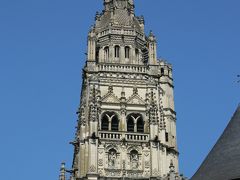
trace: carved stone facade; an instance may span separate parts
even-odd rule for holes
[[[83,70],[83,80],[81,97],[81,101],[78,113],[78,124],[75,141],[72,143],[75,147],[72,170],[72,180],[91,179],[153,179],[167,179],[171,176],[181,179],[178,175],[178,153],[176,137],[176,114],[174,108],[173,87],[172,66],[164,60],[157,60],[157,46],[156,39],[152,32],[146,36],[144,32],[144,18],[135,16],[133,0],[104,0],[104,10],[100,13],[96,13],[96,23],[91,29],[88,36],[88,54],[85,68]]]

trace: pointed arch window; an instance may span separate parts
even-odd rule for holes
[[[128,59],[130,58],[130,48],[131,47],[127,46],[125,48],[125,58]]]
[[[115,48],[115,58],[119,58],[120,56],[120,46],[116,45]]]

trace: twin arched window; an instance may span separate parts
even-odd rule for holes
[[[119,122],[118,115],[114,112],[104,112],[101,119],[101,130],[104,131],[119,131]],[[127,132],[133,132],[144,133],[144,123],[142,115],[138,113],[132,113],[127,116]]]
[[[105,112],[102,117],[101,128],[102,131],[107,131],[109,130],[114,131],[118,131],[119,129],[119,120],[117,114],[114,112]]]
[[[144,133],[144,122],[141,114],[137,113],[132,113],[128,115],[127,118],[127,131],[130,132],[135,132]]]

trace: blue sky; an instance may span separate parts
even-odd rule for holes
[[[87,33],[94,19],[95,12],[102,10],[102,0],[73,0],[69,1],[59,0],[0,0],[0,122],[0,160],[1,178],[9,180],[20,179],[50,180],[58,178],[60,163],[65,160],[69,168],[71,164],[73,149],[67,142],[73,140],[77,117],[75,113],[79,104],[81,81],[81,70],[85,62],[86,40]],[[158,55],[166,59],[174,65],[175,96],[178,126],[178,142],[180,153],[180,169],[186,176],[191,177],[201,163],[224,129],[240,101],[240,84],[236,83],[238,74],[240,74],[240,10],[240,0],[203,0],[199,1],[185,0],[180,1],[176,0],[169,1],[163,0],[136,0],[136,15],[145,15],[146,25],[146,32],[153,30],[158,40]]]

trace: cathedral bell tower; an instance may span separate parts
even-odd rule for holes
[[[164,60],[157,60],[157,43],[156,38],[152,32],[147,36],[144,32],[144,18],[136,16],[134,10],[135,6],[133,0],[104,0],[104,10],[100,13],[96,13],[95,23],[90,30],[88,36],[88,45],[86,65],[83,70],[83,78],[80,107],[78,112],[78,125],[75,139],[72,143],[74,146],[74,152],[72,170],[72,180],[82,180],[89,179],[93,180],[102,179],[171,179],[171,177],[178,177],[178,153],[176,137],[176,114],[174,108],[172,66]]]

